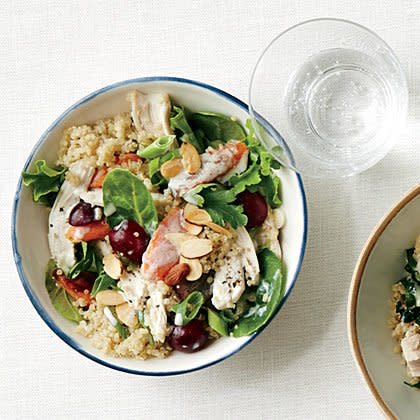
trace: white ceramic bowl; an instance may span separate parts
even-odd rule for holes
[[[404,276],[404,250],[412,247],[417,236],[420,232],[420,184],[401,199],[386,215],[372,233],[361,254],[355,270],[349,295],[348,310],[348,330],[350,343],[356,363],[371,392],[386,416],[390,418],[418,418],[420,411],[420,394],[415,390],[403,384],[405,378],[405,367],[400,362],[400,355],[393,352],[395,343],[387,324],[390,314],[389,302],[392,285]]]
[[[172,375],[197,370],[214,364],[225,359],[238,351],[253,340],[258,334],[242,338],[222,338],[200,352],[189,354],[175,352],[168,358],[163,360],[155,359],[144,361],[111,357],[102,354],[91,345],[89,340],[74,332],[74,325],[60,316],[51,305],[44,284],[44,276],[45,266],[50,256],[47,240],[47,209],[32,202],[31,193],[27,188],[23,188],[20,180],[17,189],[13,213],[12,228],[12,238],[15,261],[23,285],[30,300],[42,318],[55,333],[74,349],[95,361],[112,368],[131,373],[149,375]],[[69,126],[92,122],[98,119],[114,115],[120,112],[129,110],[129,105],[126,99],[127,93],[137,88],[145,92],[162,91],[169,93],[173,102],[183,105],[192,110],[212,111],[231,115],[244,122],[248,117],[248,107],[238,99],[216,88],[190,80],[165,77],[154,77],[137,79],[121,82],[101,89],[89,95],[68,109],[48,128],[34,148],[24,167],[25,171],[36,159],[44,159],[52,165],[55,161],[59,143],[63,130]],[[292,290],[301,266],[306,242],[307,220],[305,195],[300,177],[290,170],[281,170],[284,205],[286,221],[282,236],[282,244],[287,272],[286,292],[278,311]],[[278,135],[270,126],[266,126],[273,136]]]

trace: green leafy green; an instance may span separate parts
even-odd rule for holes
[[[207,112],[199,112],[192,115],[189,120],[193,129],[202,133],[208,142],[220,140],[224,143],[233,139],[240,140],[245,138],[246,134],[239,122],[232,118],[222,114]]]
[[[272,158],[271,154],[265,150],[256,137],[252,126],[248,119],[247,126],[249,131],[247,136],[245,142],[249,150],[249,157],[250,163],[247,169],[243,172],[239,174],[235,174],[230,177],[227,184],[233,189],[235,196],[248,188],[251,192],[260,192],[265,198],[272,209],[278,207],[282,204],[280,197],[281,195],[281,182],[277,175],[271,170],[278,168],[278,162]]]
[[[93,297],[94,297],[101,291],[109,289],[118,289],[117,285],[117,281],[112,278],[109,276],[102,270],[96,278],[92,288],[91,295]]]
[[[411,274],[416,281],[420,282],[420,275],[418,271],[417,270],[417,262],[415,258],[414,257],[414,248],[411,248],[406,250],[406,257],[407,263],[405,267],[405,270],[410,274]]]
[[[414,383],[416,384],[412,384],[408,382],[404,381],[404,384],[410,387],[420,389],[420,382]]]
[[[182,134],[181,141],[191,143],[201,154],[204,150],[205,146],[202,140],[201,136],[196,136],[193,130],[189,124],[183,108],[178,106],[174,105],[171,113],[170,124],[173,129],[178,130]]]
[[[130,335],[128,327],[124,325],[117,321],[117,324],[114,326],[117,331],[122,338],[125,339]]]
[[[256,298],[255,291],[256,287],[247,287],[236,304],[234,308],[230,309],[226,309],[220,312],[219,313],[225,322],[230,326],[240,319],[248,310],[251,305],[255,302]]]
[[[265,248],[258,253],[258,257],[260,266],[260,282],[256,291],[256,298],[254,303],[239,320],[233,328],[233,336],[238,337],[251,335],[265,325],[272,315],[280,302],[284,292],[284,285],[282,271],[282,264],[279,258],[273,252]]]
[[[182,326],[187,324],[196,317],[200,309],[204,302],[204,297],[202,293],[198,291],[194,291],[187,296],[183,301],[177,304],[172,306],[170,310],[177,314],[181,314],[182,318]]]
[[[176,139],[176,135],[168,135],[166,136],[162,136],[158,138],[151,144],[145,148],[141,150],[139,150],[137,154],[141,157],[150,160],[161,156],[168,152],[174,145]]]
[[[78,247],[77,254],[78,260],[75,265],[71,268],[67,274],[68,278],[73,279],[77,277],[81,272],[87,272],[100,273],[102,269],[102,264],[101,260],[94,250],[94,247],[86,242],[81,242]]]
[[[145,323],[144,312],[138,309],[137,314],[140,325],[144,328],[148,330],[149,334],[149,344],[152,346],[156,345],[152,334],[151,333],[150,329]]]
[[[417,261],[414,256],[414,248],[406,249],[406,264],[405,266],[406,276],[398,281],[404,288],[404,293],[401,299],[396,304],[396,310],[401,316],[403,322],[408,323],[415,321],[420,326],[420,275],[417,269]]]
[[[252,186],[260,184],[261,182],[260,170],[257,163],[253,162],[245,171],[239,174],[233,175],[229,180],[229,185],[232,186],[235,195],[236,195],[242,192],[246,189]]]
[[[261,182],[259,186],[258,191],[264,196],[271,208],[276,208],[282,205],[281,197],[281,183],[280,178],[271,173],[267,176],[262,176]]]
[[[105,214],[110,207],[116,211],[107,216],[107,222],[112,228],[126,219],[136,221],[151,235],[157,227],[158,221],[157,212],[151,195],[142,181],[128,170],[118,168],[111,171],[106,177],[103,184],[103,197]]]
[[[109,321],[119,334],[124,340],[130,335],[130,332],[128,327],[124,325],[119,321],[115,311],[115,308],[107,306],[103,310],[108,309],[111,313],[114,319],[113,322]]]
[[[207,188],[202,189],[200,195],[204,201],[203,207],[210,215],[214,223],[224,226],[227,222],[235,229],[241,226],[245,226],[248,220],[246,215],[243,212],[242,206],[235,204],[236,197],[235,192],[233,189],[228,190],[218,185],[208,184]]]
[[[55,281],[53,277],[53,272],[56,267],[54,261],[50,260],[47,266],[45,280],[45,285],[51,302],[53,306],[57,311],[61,315],[65,318],[71,321],[75,322],[79,322],[83,319],[77,307],[72,303],[73,301],[62,287],[57,287]]]
[[[208,323],[211,328],[219,334],[223,336],[228,336],[229,334],[229,329],[227,323],[219,313],[208,308],[207,310],[208,318]]]
[[[197,186],[188,191],[183,195],[183,199],[188,202],[195,205],[202,207],[205,203],[205,199],[200,195],[204,189],[211,187],[218,187],[218,184],[214,183],[209,183],[207,184],[200,184]]]
[[[64,180],[65,168],[52,168],[48,166],[45,160],[37,160],[35,164],[34,172],[23,172],[22,175],[24,185],[32,187],[33,200],[38,203],[51,207],[52,207],[58,192]]]

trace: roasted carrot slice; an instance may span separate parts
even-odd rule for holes
[[[86,242],[94,240],[104,239],[106,235],[110,232],[111,228],[104,220],[99,221],[95,222],[82,226],[70,226],[65,233],[66,238],[75,243],[86,241]]]
[[[96,276],[92,273],[86,272],[82,272],[79,276],[74,279],[67,278],[65,274],[59,269],[54,271],[53,275],[55,282],[67,292],[71,296],[76,300],[81,298],[85,300],[87,306],[91,300],[91,295],[90,295],[93,285]]]
[[[108,168],[105,166],[96,169],[92,178],[89,185],[88,189],[101,188],[102,188],[103,183],[105,178],[108,173]]]

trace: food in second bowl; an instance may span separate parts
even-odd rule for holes
[[[413,387],[420,388],[420,234],[415,243],[414,247],[406,250],[406,262],[405,269],[406,275],[394,285],[392,289],[393,295],[391,301],[391,318],[389,323],[392,330],[392,336],[397,340],[396,351],[401,353],[403,362],[407,368],[407,373],[409,380],[405,383]]]
[[[32,187],[34,201],[50,207],[48,240],[52,257],[47,269],[46,287],[53,305],[61,315],[77,324],[77,331],[91,339],[94,346],[113,356],[138,358],[165,357],[173,350],[192,352],[202,349],[220,336],[240,337],[252,334],[266,324],[278,305],[284,292],[279,231],[283,223],[280,195],[280,180],[275,171],[278,165],[255,137],[249,124],[247,132],[237,120],[224,115],[206,112],[189,113],[180,106],[172,105],[168,94],[133,91],[129,96],[131,111],[85,125],[70,127],[64,132],[55,168],[48,166],[45,161],[37,161],[32,171],[23,174],[24,184]]]

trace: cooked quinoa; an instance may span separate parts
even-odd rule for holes
[[[73,126],[65,130],[64,134],[60,143],[57,164],[66,167],[84,158],[91,158],[92,165],[99,167],[103,165],[111,166],[116,154],[135,152],[139,146],[138,138],[129,113],[122,113],[110,118],[99,120],[90,125]]]

